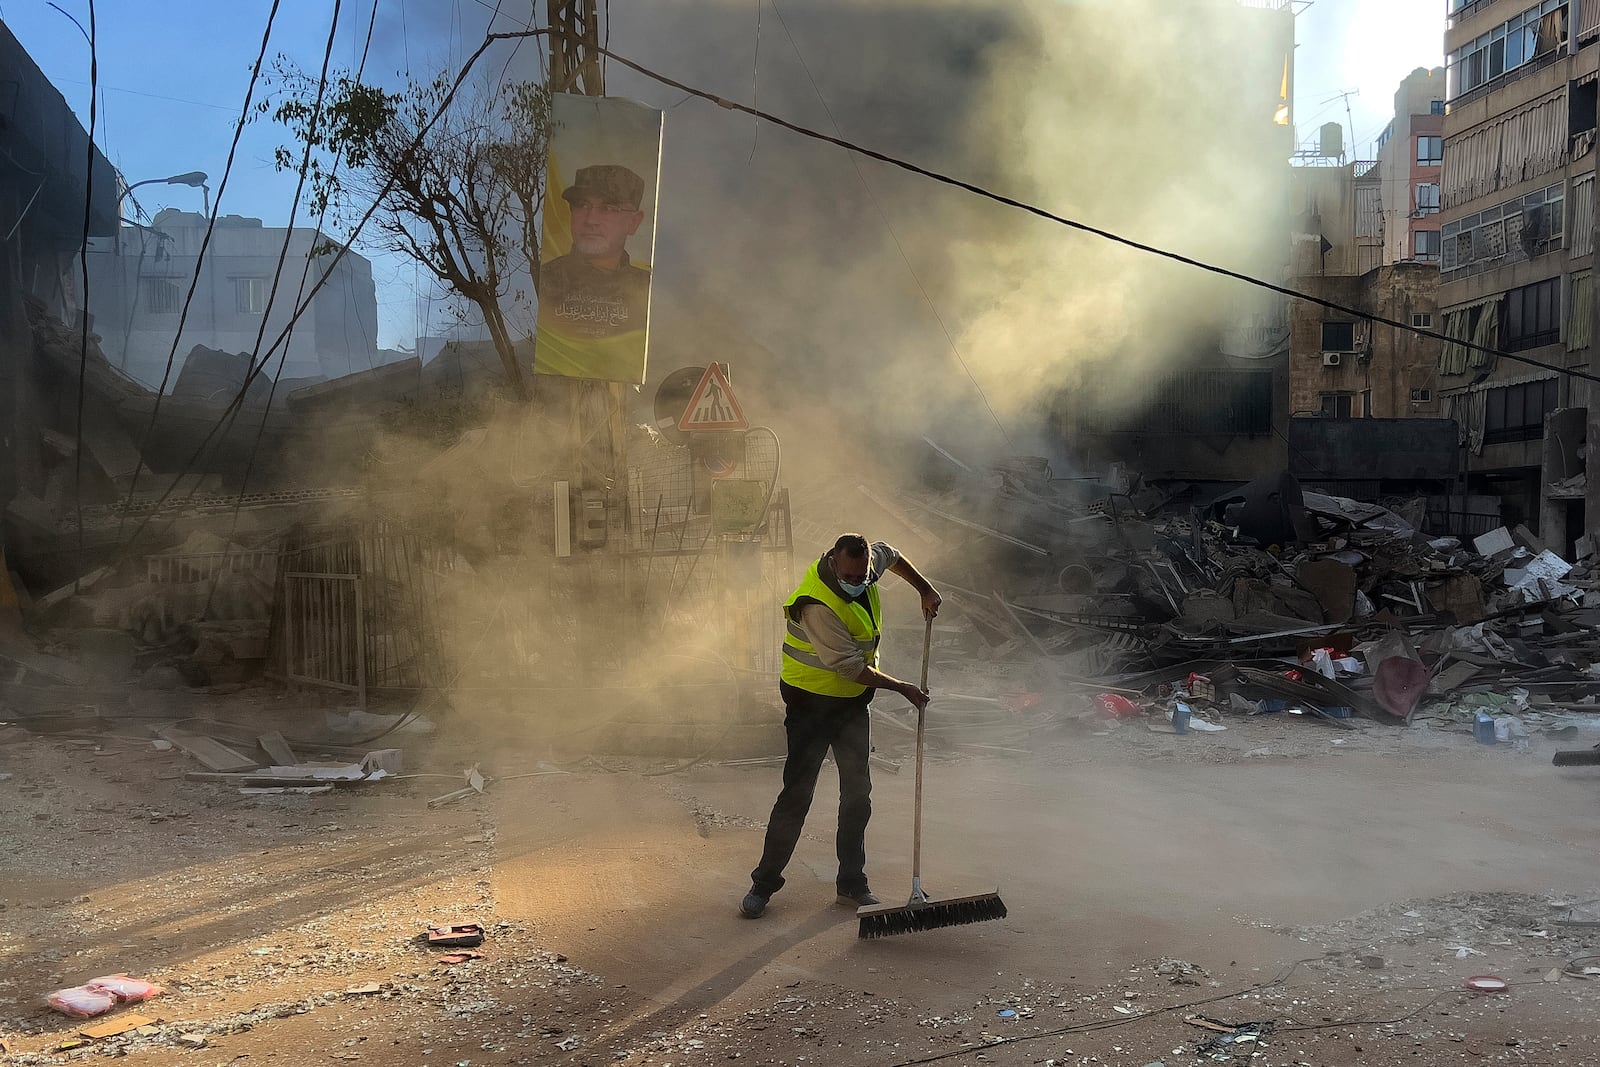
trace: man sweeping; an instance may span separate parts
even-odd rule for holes
[[[782,788],[770,816],[762,858],[752,874],[752,887],[741,903],[741,914],[750,920],[762,916],[772,895],[784,885],[783,871],[793,854],[811,804],[823,760],[831,747],[840,778],[836,889],[838,903],[854,908],[878,904],[865,873],[865,832],[871,813],[869,702],[877,689],[887,689],[903,695],[920,713],[930,698],[922,686],[892,677],[878,669],[878,647],[883,627],[878,582],[885,573],[895,573],[919,592],[925,619],[933,619],[942,601],[933,586],[893,547],[853,533],[840,536],[830,551],[814,562],[784,604],[787,626],[779,684],[786,711],[787,752]]]

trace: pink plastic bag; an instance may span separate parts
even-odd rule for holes
[[[111,1009],[117,1002],[115,995],[110,991],[86,985],[58,990],[49,996],[47,1002],[51,1008],[68,1015],[81,1018],[87,1018],[99,1015]]]
[[[84,985],[88,988],[102,990],[111,994],[120,1002],[140,1002],[164,993],[162,988],[144,980],[131,978],[124,973],[92,979]]]
[[[163,993],[162,988],[143,980],[131,978],[125,974],[98,977],[79,986],[58,990],[46,999],[50,1007],[65,1014],[82,1018],[93,1017],[104,1013],[120,1003],[140,1002]]]

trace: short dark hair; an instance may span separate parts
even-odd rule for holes
[[[848,556],[852,558],[860,558],[866,556],[869,551],[869,545],[865,537],[858,533],[847,533],[839,536],[831,552]]]

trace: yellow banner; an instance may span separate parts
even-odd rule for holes
[[[642,384],[646,376],[651,272],[659,182],[663,112],[627,100],[557,93],[552,100],[553,129],[547,163],[547,182],[543,216],[536,344],[533,369],[536,373]]]

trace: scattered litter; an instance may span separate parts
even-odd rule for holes
[[[97,1040],[121,1035],[159,1022],[160,1018],[136,1013],[128,1013],[102,1023],[80,1028],[79,1032],[82,1036]]]
[[[1486,975],[1469,977],[1464,981],[1465,988],[1478,992],[1495,993],[1504,992],[1509,989],[1509,983],[1504,979],[1497,976]]]
[[[1167,978],[1172,984],[1191,985],[1199,985],[1197,978],[1206,976],[1207,972],[1199,966],[1181,959],[1165,958],[1158,962],[1154,969],[1156,975]]]
[[[457,947],[472,948],[481,945],[485,938],[485,932],[479,924],[461,924],[457,925],[430,928],[423,936],[427,944],[434,947]]]

